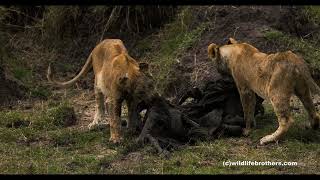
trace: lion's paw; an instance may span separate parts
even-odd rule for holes
[[[268,135],[260,139],[260,145],[265,145],[272,142],[275,142],[276,140],[273,135]]]
[[[109,140],[110,142],[114,144],[118,144],[122,142],[123,142],[123,138],[121,137],[113,137],[111,136]]]

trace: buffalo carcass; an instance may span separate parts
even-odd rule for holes
[[[214,139],[221,135],[230,136],[242,136],[242,130],[245,126],[245,122],[243,118],[243,113],[240,98],[236,87],[233,81],[228,79],[221,79],[219,80],[210,82],[201,90],[198,88],[193,88],[187,91],[180,99],[177,105],[174,105],[162,97],[158,96],[153,98],[147,109],[148,109],[144,119],[144,125],[138,140],[139,144],[148,141],[156,148],[159,153],[169,154],[169,149],[183,144],[189,144],[199,139]],[[264,113],[264,109],[262,105],[263,99],[257,96],[256,101],[256,108],[255,115]],[[185,101],[189,98],[193,98],[193,101],[185,104]]]

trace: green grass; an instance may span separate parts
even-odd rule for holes
[[[316,24],[320,24],[320,6],[318,5],[319,6],[313,5],[315,6],[306,6],[304,7],[304,11],[310,21],[316,23]]]
[[[320,131],[310,130],[305,130],[303,127],[305,120],[307,114],[294,114],[295,122],[288,132],[284,139],[277,144],[271,144],[263,147],[257,146],[259,139],[265,135],[273,132],[277,127],[276,118],[272,110],[271,106],[266,104],[266,114],[257,119],[258,126],[249,137],[229,138],[221,138],[211,141],[198,142],[193,146],[187,146],[172,152],[171,157],[167,159],[158,156],[154,148],[149,145],[142,147],[137,146],[134,142],[134,137],[127,137],[124,143],[117,145],[109,144],[109,129],[91,131],[80,129],[63,127],[50,129],[34,128],[32,124],[26,127],[20,127],[14,128],[5,126],[4,122],[0,127],[0,172],[4,174],[58,174],[132,174],[244,174],[319,174],[320,165]],[[245,161],[279,161],[283,162],[288,161],[298,162],[298,166],[237,166],[223,167],[223,161]],[[9,121],[31,117],[36,115],[13,112],[5,115]]]
[[[172,79],[170,76],[170,72],[173,71],[173,66],[178,60],[180,55],[187,51],[199,38],[209,24],[210,23],[204,22],[200,23],[192,30],[189,25],[196,21],[193,15],[191,7],[183,7],[173,21],[165,25],[163,29],[156,35],[153,35],[144,39],[137,44],[136,48],[143,52],[146,51],[153,52],[148,54],[144,58],[152,64],[154,71],[152,73],[156,79],[156,86],[161,93],[167,85]]]
[[[14,66],[13,73],[15,78],[16,78],[24,82],[30,82],[30,81],[32,77],[32,71],[24,67],[20,66]]]
[[[42,86],[36,86],[30,89],[30,96],[33,98],[38,98],[46,100],[52,95],[51,91],[46,87]]]

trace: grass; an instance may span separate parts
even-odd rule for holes
[[[15,66],[15,68],[13,70],[14,77],[18,79],[24,81],[22,82],[29,81],[30,81],[32,76],[32,71],[30,71],[30,70],[23,67],[17,66]]]
[[[156,151],[149,145],[142,148],[135,145],[133,137],[127,137],[125,142],[119,145],[114,145],[108,142],[109,134],[108,129],[91,131],[69,127],[49,128],[36,128],[32,125],[12,128],[8,126],[1,120],[0,151],[0,172],[4,174],[66,174],[170,174],[284,174],[318,174],[320,168],[319,164],[320,146],[320,131],[302,129],[307,114],[294,114],[295,122],[284,139],[277,144],[271,144],[267,146],[260,147],[256,145],[261,137],[274,131],[277,127],[276,118],[272,110],[271,106],[266,104],[266,114],[257,120],[258,127],[252,133],[248,138],[243,137],[235,138],[220,138],[213,141],[198,142],[195,146],[188,146],[174,151],[169,159],[165,159],[157,155]],[[288,161],[298,162],[298,166],[237,166],[223,167],[223,161],[245,161],[279,161],[283,162]],[[32,120],[36,114],[25,114],[21,112],[2,112],[1,117],[11,122],[16,120],[27,119]]]
[[[39,85],[40,86],[36,86],[30,89],[30,96],[33,98],[38,98],[46,100],[52,95],[51,91],[46,87]]]
[[[318,6],[314,5],[316,6],[305,6],[304,11],[310,21],[316,23],[316,24],[320,24],[320,8],[319,4]]]
[[[156,77],[156,86],[160,92],[163,92],[168,83],[173,79],[170,76],[171,71],[173,71],[174,64],[178,62],[179,56],[185,52],[189,48],[197,41],[208,25],[206,22],[198,23],[198,26],[190,30],[190,24],[196,21],[193,15],[191,7],[183,7],[173,21],[165,25],[163,29],[155,36],[153,35],[146,38],[139,42],[136,48],[143,52],[153,52],[148,54],[143,57],[154,67],[151,69],[157,69],[153,73],[154,77]]]

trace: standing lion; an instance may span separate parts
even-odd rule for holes
[[[153,85],[153,80],[148,70],[148,63],[137,63],[128,53],[122,41],[118,39],[106,39],[97,45],[90,54],[85,64],[79,74],[72,79],[66,82],[59,82],[53,79],[50,66],[49,65],[47,77],[50,82],[58,86],[63,87],[69,86],[76,82],[76,81],[93,67],[95,78],[94,84],[96,104],[96,112],[93,120],[88,127],[91,128],[105,121],[105,99],[109,98],[110,112],[111,117],[110,122],[110,141],[116,143],[122,140],[120,119],[122,102],[125,100],[127,102],[128,110],[128,126],[129,130],[135,131],[139,126],[140,123],[137,110],[138,104],[142,102],[148,103],[153,95],[157,94]]]
[[[277,130],[273,133],[264,137],[260,140],[260,144],[263,145],[273,141],[277,141],[286,133],[293,121],[289,107],[290,99],[294,94],[300,99],[309,115],[309,126],[315,129],[319,129],[320,118],[317,113],[311,97],[312,94],[320,94],[320,89],[312,78],[307,66],[303,59],[299,57],[291,51],[281,52],[273,54],[268,54],[261,52],[250,44],[244,43],[239,43],[235,40],[229,37],[228,45],[219,46],[213,43],[208,46],[208,54],[215,64],[220,73],[231,75],[236,83],[240,96],[246,122],[246,128],[243,134],[248,135],[251,128],[251,122],[254,121],[255,93],[266,100],[270,101],[278,118],[279,126]]]

